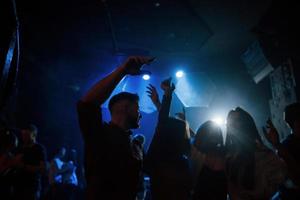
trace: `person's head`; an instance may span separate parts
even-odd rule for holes
[[[160,142],[161,144],[165,146],[164,149],[172,154],[183,155],[188,155],[190,152],[190,138],[189,127],[185,121],[178,119],[170,117],[164,124],[159,128],[161,133]]]
[[[285,107],[284,114],[284,119],[289,126],[292,130],[294,134],[296,134],[300,135],[300,103],[298,102],[289,105]]]
[[[56,157],[57,157],[61,159],[63,159],[65,157],[66,153],[66,151],[67,151],[65,147],[60,147],[57,152]]]
[[[0,132],[0,153],[4,152],[8,152],[13,150],[14,149],[18,146],[18,139],[14,132],[14,131],[7,129],[1,129]]]
[[[257,141],[261,142],[261,139],[255,124],[254,120],[250,114],[244,110],[238,107],[235,109],[230,111],[227,117],[227,136],[226,143],[228,144],[232,144],[236,147],[240,147],[240,150],[244,150],[255,149],[256,143]]]
[[[210,153],[218,155],[221,155],[225,153],[224,148],[222,132],[221,128],[214,122],[209,120],[204,123],[199,127],[195,136],[193,144],[197,149],[199,151],[206,154]]]
[[[229,155],[237,153],[228,165],[227,167],[227,171],[230,182],[234,184],[241,185],[247,189],[252,190],[254,186],[255,162],[255,154],[257,142],[261,143],[261,139],[255,124],[254,120],[249,113],[242,109],[238,107],[234,110],[230,111],[227,117],[227,129],[226,148],[228,148]]]
[[[139,106],[138,102],[140,97],[136,94],[134,94],[126,92],[122,92],[112,97],[109,102],[109,110],[111,114],[112,120],[115,124],[116,123],[124,128],[129,129],[134,129],[139,128],[139,123],[141,116],[140,112],[139,111]]]
[[[21,137],[23,144],[31,144],[36,142],[36,138],[37,136],[38,130],[36,126],[32,124],[30,124],[26,126],[21,129]]]

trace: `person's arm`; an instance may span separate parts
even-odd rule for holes
[[[298,185],[300,185],[300,164],[296,162],[296,160],[290,154],[286,147],[282,144],[281,144],[279,139],[279,135],[271,120],[268,120],[267,122],[267,126],[268,130],[264,129],[263,131],[268,141],[272,144],[273,148],[277,151],[277,155],[283,159],[287,165],[288,171],[289,176],[294,183]]]
[[[173,92],[175,88],[174,84],[171,84],[171,79],[169,78],[161,83],[161,87],[164,91],[164,95],[161,106],[159,111],[159,115],[156,129],[152,140],[145,158],[144,161],[144,170],[148,173],[150,174],[155,171],[156,163],[156,161],[160,154],[160,141],[159,126],[163,124],[164,121],[168,118],[169,114],[172,92]],[[148,93],[151,95],[151,92],[156,92],[156,90],[154,91],[152,87],[148,87],[149,91]]]
[[[153,59],[148,57],[136,56],[132,57],[130,57],[121,65],[111,73],[104,78],[99,81],[82,97],[81,101],[85,102],[89,102],[96,103],[99,105],[103,104],[109,97],[115,88],[125,75],[139,75],[141,71],[142,66],[145,64],[150,63]]]
[[[163,89],[164,93],[160,110],[159,112],[158,123],[161,123],[165,121],[169,116],[170,109],[172,97],[172,94],[175,89],[175,85],[172,83],[171,82],[171,78],[164,80],[161,84],[161,88]]]
[[[149,90],[146,91],[152,102],[155,106],[158,112],[160,111],[161,105],[161,104],[158,93],[156,89],[153,85],[149,84],[149,86],[147,86],[147,89]]]
[[[298,186],[300,185],[300,163],[297,162],[290,154],[284,145],[280,144],[279,144],[275,147],[277,150],[277,152],[280,157],[284,160],[287,165],[288,170],[288,174],[291,180]]]
[[[58,167],[58,164],[56,159],[53,159],[52,164],[53,168],[54,166],[55,172],[55,176],[58,175],[62,174],[70,170],[71,169],[69,165],[63,164],[61,168]]]
[[[93,131],[98,129],[103,125],[102,116],[100,109],[100,105],[104,103],[109,97],[117,85],[122,79],[126,75],[137,75],[141,73],[142,65],[152,62],[152,58],[136,56],[134,57],[129,57],[124,64],[121,65],[111,73],[104,78],[100,80],[93,86],[91,88],[80,100],[77,105],[78,119],[79,124],[83,138],[86,141],[92,139]]]

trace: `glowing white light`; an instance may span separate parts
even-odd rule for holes
[[[150,75],[146,74],[144,75],[143,76],[144,81],[145,80],[149,80],[150,79]]]
[[[225,123],[224,119],[220,117],[216,117],[212,119],[212,121],[219,125],[224,125]]]
[[[183,71],[177,71],[176,73],[176,77],[179,78],[183,77],[184,73]]]

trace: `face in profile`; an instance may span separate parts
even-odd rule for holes
[[[27,129],[21,131],[21,138],[24,144],[25,143],[26,144],[31,142],[32,140],[32,135],[33,135],[30,130],[25,130]]]
[[[134,102],[136,103],[130,103],[128,108],[127,111],[128,122],[129,128],[136,129],[140,127],[140,124],[141,114],[140,114],[138,102]]]
[[[241,128],[241,114],[239,110],[240,109],[234,109],[236,110],[231,110],[228,115],[227,118],[226,129],[227,127],[227,133],[234,134],[236,134]]]

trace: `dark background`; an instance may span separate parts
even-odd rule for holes
[[[237,106],[243,107],[254,116],[258,127],[262,126],[269,115],[269,101],[271,95],[268,77],[256,84],[241,60],[241,56],[253,41],[260,40],[268,59],[275,66],[285,54],[298,55],[297,34],[296,35],[298,8],[289,1],[233,0],[229,1],[213,0],[176,0],[172,1],[166,0],[106,0],[57,0],[31,1],[16,0],[17,10],[20,26],[20,62],[16,86],[11,87],[12,93],[10,113],[11,124],[19,127],[28,122],[36,124],[40,130],[39,141],[46,146],[50,155],[57,148],[62,145],[82,151],[83,144],[77,121],[76,102],[93,83],[119,65],[128,55],[135,54],[156,56],[156,61],[149,68],[153,74],[149,82],[158,86],[161,80],[174,74],[177,69],[184,70],[191,84],[196,84],[199,79],[202,85],[193,89],[202,99],[198,107],[186,107],[187,117],[192,128],[196,130],[200,124],[217,113],[225,118],[228,111]],[[1,50],[2,58],[9,42],[15,22],[10,1],[3,1],[1,21]],[[149,145],[155,126],[157,112],[143,113],[142,126],[137,132],[145,135]],[[143,93],[145,82],[136,79],[127,81],[133,91],[137,85],[143,86],[138,93]],[[182,110],[182,101],[175,95],[171,114]],[[108,120],[107,110],[103,110]]]

